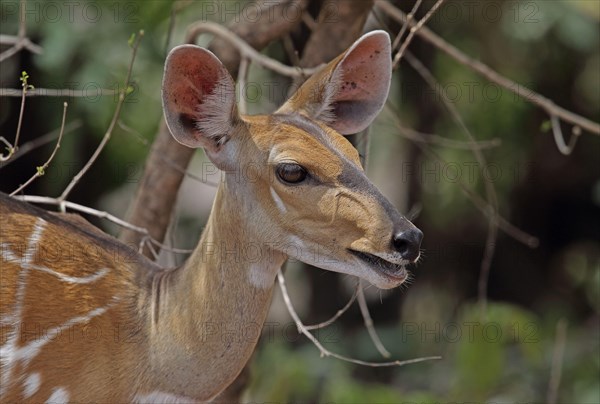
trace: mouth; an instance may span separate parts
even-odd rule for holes
[[[384,275],[394,281],[404,281],[408,276],[408,274],[404,264],[393,263],[377,256],[371,254],[350,249],[347,250],[353,255],[377,270]]]

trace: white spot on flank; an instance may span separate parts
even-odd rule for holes
[[[47,404],[59,404],[67,403],[69,400],[69,394],[68,392],[65,388],[62,387],[58,388],[54,388],[53,392],[49,398],[44,402]]]
[[[41,378],[40,373],[37,372],[30,374],[27,378],[24,383],[24,390],[23,395],[25,399],[27,399],[34,395],[39,389],[41,384]]]
[[[147,394],[136,394],[133,401],[134,403],[145,404],[166,404],[189,403],[198,401],[187,397],[174,395],[169,393],[158,391],[154,391]]]
[[[271,186],[270,191],[271,195],[277,207],[281,213],[286,213],[287,209],[285,205],[279,196],[273,188]]]

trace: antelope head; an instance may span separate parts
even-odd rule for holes
[[[238,225],[246,240],[255,240],[281,254],[324,269],[360,277],[381,288],[393,288],[404,282],[407,277],[405,266],[419,259],[422,232],[398,212],[366,176],[356,150],[344,136],[362,131],[371,123],[382,108],[388,95],[391,77],[391,50],[389,36],[381,30],[364,35],[346,51],[311,77],[273,115],[245,116],[239,114],[236,107],[234,82],[224,66],[210,51],[191,45],[185,45],[174,48],[167,59],[163,87],[163,105],[168,126],[177,141],[189,147],[202,147],[211,161],[225,173],[221,188],[232,197],[222,203],[232,215],[238,212],[246,219]]]

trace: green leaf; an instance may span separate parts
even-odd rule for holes
[[[37,173],[39,176],[43,176],[45,174],[44,167],[42,166],[37,166],[36,169],[37,169]]]
[[[128,41],[128,43],[129,47],[133,47],[134,41],[135,43],[136,35],[135,33],[132,33],[129,38]]]

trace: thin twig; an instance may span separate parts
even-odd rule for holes
[[[18,144],[21,131],[22,127],[23,115],[24,117],[25,101],[26,95],[30,87],[27,82],[23,82],[20,110],[19,114],[18,121],[13,149],[15,152],[18,148]]]
[[[411,25],[411,27],[406,39],[403,43],[400,49],[394,58],[392,66],[394,70],[398,65],[406,50],[408,46],[411,42],[415,35],[433,15],[437,11],[444,1],[445,0],[438,0],[426,14],[425,16],[414,25],[409,24],[413,22],[407,18],[406,22],[406,26]]]
[[[359,279],[358,297],[358,301],[360,309],[364,322],[364,324],[370,336],[370,337],[379,353],[385,358],[389,358],[391,355],[389,351],[385,347],[382,342],[374,327],[373,321],[369,311],[364,292],[361,279]]]
[[[277,276],[278,281],[286,306],[296,325],[299,333],[304,334],[319,350],[322,357],[326,357],[330,356],[338,359],[344,361],[360,365],[375,367],[401,366],[409,364],[432,360],[437,360],[441,359],[441,356],[436,356],[424,357],[401,361],[400,360],[388,362],[370,362],[359,360],[341,355],[327,350],[316,338],[313,334],[308,331],[300,319],[292,304],[287,290],[282,272],[279,269]]]
[[[22,49],[26,49],[32,53],[37,54],[42,54],[44,49],[40,46],[30,41],[30,39],[25,37],[21,38],[18,36],[0,34],[0,45],[13,45],[14,50],[7,56],[2,56],[4,60],[11,56],[15,53]]]
[[[68,105],[67,102],[64,102],[63,107],[63,112],[61,126],[58,139],[56,144],[51,154],[45,163],[41,167],[37,167],[36,172],[23,184],[10,194],[10,196],[20,193],[24,189],[37,178],[45,174],[45,171],[54,157],[60,147],[60,145],[64,131],[66,118],[66,113]]]
[[[138,131],[131,127],[127,125],[121,120],[120,119],[117,123],[118,127],[124,131],[125,133],[133,135],[142,145],[147,146],[148,146],[148,140]]]
[[[43,196],[29,195],[15,195],[14,198],[26,202],[57,206],[62,209],[61,207],[103,219],[105,219],[117,225],[141,234],[144,235],[143,241],[150,249],[150,244],[154,245],[171,252],[179,254],[189,254],[194,251],[187,249],[180,249],[171,247],[163,244],[150,236],[148,230],[142,227],[136,226],[105,211],[102,211],[72,202],[61,200],[57,198]]]
[[[443,146],[449,148],[471,150],[476,149],[483,150],[498,147],[502,144],[501,139],[497,138],[482,141],[468,142],[445,138],[439,135],[420,132],[399,124],[395,126],[399,129],[399,135],[416,142],[433,144]]]
[[[14,55],[24,48],[30,50],[31,52],[39,54],[43,51],[41,47],[31,42],[26,36],[26,0],[21,0],[19,4],[19,25],[17,37],[5,35],[0,36],[0,42],[3,44],[13,44],[13,46],[0,54],[0,63]]]
[[[565,144],[564,137],[562,131],[560,122],[557,116],[553,114],[550,115],[551,120],[552,130],[555,142],[559,151],[564,155],[570,155],[574,149],[575,146],[580,135],[580,131],[575,131],[572,135],[567,146],[566,142]]]
[[[147,230],[129,223],[107,212],[98,210],[72,202],[51,197],[28,195],[16,195],[15,198],[26,202],[45,204],[62,207],[83,213],[100,218],[108,220],[120,226],[139,233],[146,235],[148,234]]]
[[[548,387],[546,403],[549,404],[553,404],[557,403],[558,393],[562,372],[562,365],[566,340],[567,324],[567,320],[563,318],[558,321],[556,328],[556,335],[552,358],[552,362],[551,373]]]
[[[6,156],[0,153],[0,162],[4,162],[10,159],[18,149],[18,144],[22,127],[25,105],[25,100],[27,92],[33,87],[27,82],[28,76],[24,71],[21,77],[22,84],[20,109],[15,137],[14,144],[11,145],[7,140],[3,138],[3,142],[8,146],[8,152]]]
[[[487,306],[487,289],[490,269],[496,245],[498,229],[496,216],[498,215],[498,206],[497,195],[492,182],[483,176],[483,182],[486,195],[487,208],[488,212],[488,228],[483,256],[481,261],[479,282],[478,283],[478,297],[481,304],[482,312],[485,313]],[[457,109],[448,99],[446,95],[440,89],[440,85],[431,72],[415,57],[410,52],[406,52],[406,60],[438,95],[446,108],[466,136],[469,142],[475,143],[475,138],[465,123]],[[473,148],[471,151],[482,169],[487,166],[486,159],[480,149]]]
[[[292,65],[296,67],[301,65],[300,64],[300,59],[297,51],[294,47],[294,45],[291,37],[290,34],[287,34],[282,37],[282,41],[284,49]]]
[[[140,30],[133,45],[132,55],[126,77],[124,88],[120,94],[111,122],[102,140],[91,157],[84,166],[71,181],[60,196],[59,200],[65,200],[73,188],[87,172],[96,160],[110,138],[117,122],[125,99],[126,93],[129,89],[133,67],[139,45],[144,34],[144,30]]]
[[[0,169],[4,168],[7,166],[33,150],[46,144],[58,138],[61,128],[56,129],[51,131],[30,141],[25,143],[19,147],[18,151],[14,153],[11,159],[0,164]],[[65,126],[63,135],[66,135],[82,127],[82,120],[75,120],[66,125]]]
[[[600,124],[565,109],[557,105],[551,100],[537,93],[532,90],[509,79],[501,75],[486,65],[472,58],[444,40],[432,31],[426,27],[421,27],[416,34],[460,63],[478,73],[490,81],[495,83],[545,110],[550,116],[555,115],[565,121],[582,128],[595,135],[600,135]],[[376,6],[398,22],[407,22],[406,14],[388,2],[383,0],[375,0]],[[410,26],[415,26],[414,21],[407,21]]]
[[[498,213],[495,218],[497,226],[508,235],[523,244],[531,248],[536,248],[539,244],[539,240],[535,237],[521,230],[512,224]],[[491,218],[489,214],[488,203],[460,179],[456,183],[461,189],[464,194],[472,201],[475,207],[483,213],[486,218]],[[428,146],[427,142],[416,141],[416,146],[424,153],[433,158],[442,165],[448,165],[448,162],[445,160],[430,147]],[[406,128],[401,125],[399,120],[400,110],[388,99],[384,107],[390,111],[396,126],[400,132]]]
[[[407,15],[407,19],[408,20],[403,23],[400,31],[394,40],[393,44],[392,45],[392,51],[393,51],[397,48],[400,43],[401,39],[409,25],[409,22],[412,22],[416,13],[422,2],[422,0],[417,0],[414,5],[410,12]]]
[[[333,323],[346,312],[356,299],[360,287],[357,281],[355,289],[351,297],[344,307],[336,312],[331,318],[323,322],[317,324],[311,325],[305,325],[306,330],[309,330],[325,328]]]
[[[189,27],[187,37],[192,38],[199,36],[202,33],[210,33],[219,37],[227,41],[239,51],[242,58],[246,58],[250,59],[254,62],[263,67],[271,70],[281,75],[289,77],[304,77],[312,74],[320,68],[303,68],[291,67],[283,64],[276,60],[261,54],[249,45],[232,31],[221,25],[216,23],[203,21],[194,23]]]
[[[62,97],[85,98],[95,99],[99,96],[111,96],[119,93],[119,90],[115,90],[94,87],[87,90],[61,89],[35,88],[27,91],[26,97],[42,97],[46,96],[51,97]],[[22,91],[18,89],[8,88],[0,88],[0,97],[22,97]]]

